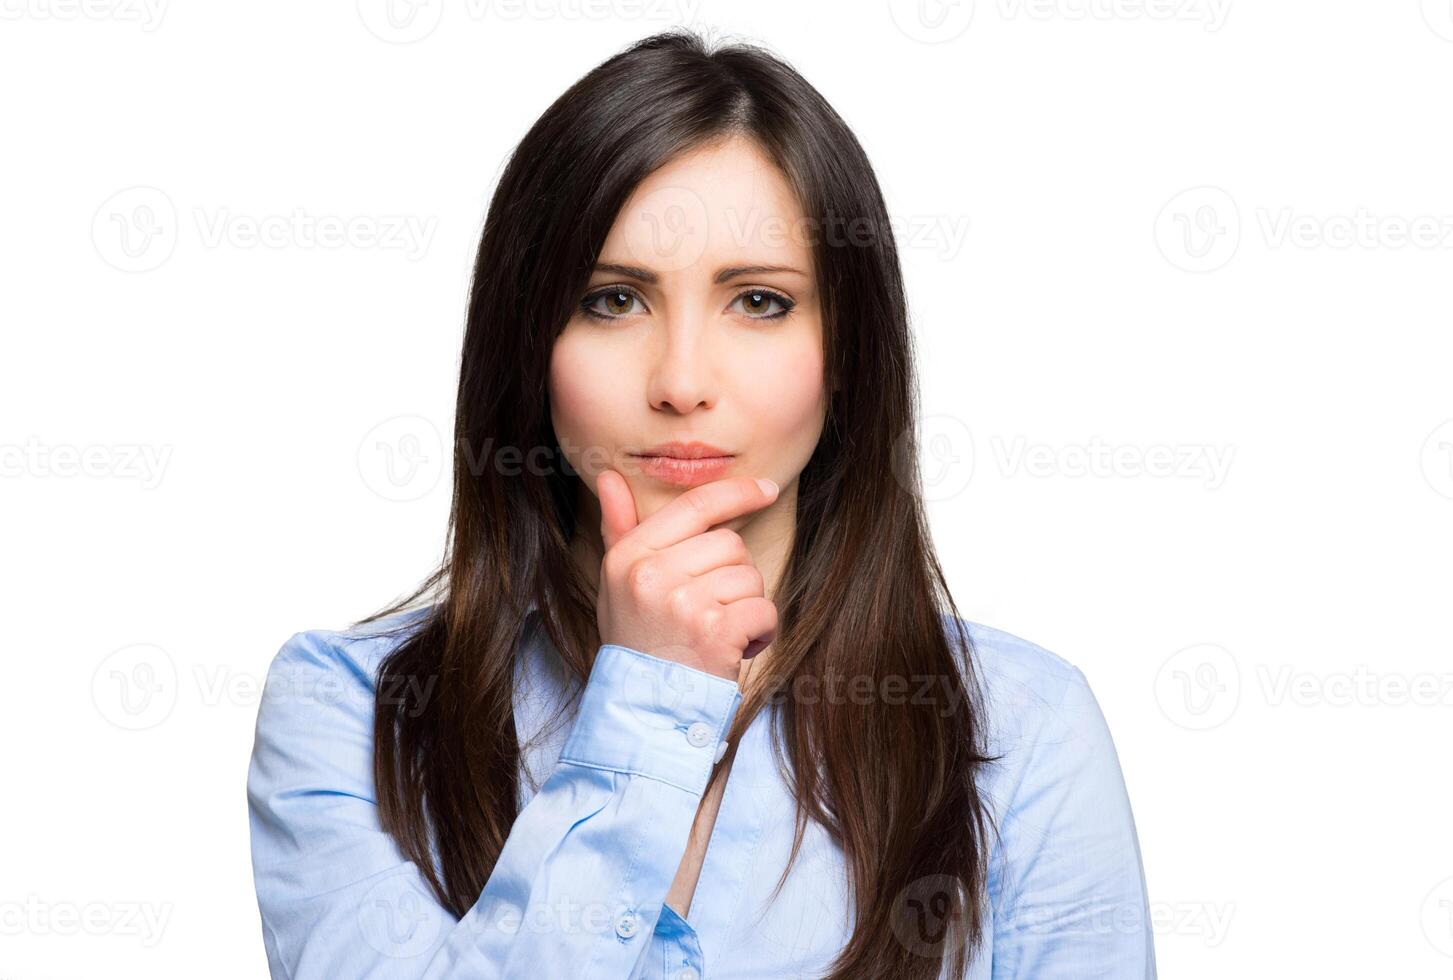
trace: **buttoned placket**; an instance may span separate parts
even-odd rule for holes
[[[710,980],[710,955],[724,948],[763,829],[763,812],[754,796],[754,781],[769,776],[762,766],[770,763],[770,747],[765,741],[776,706],[768,705],[755,717],[743,735],[719,805],[692,900],[679,937],[685,955],[677,960],[678,969],[666,972],[666,980]],[[715,763],[723,757],[729,743],[723,738],[715,750]],[[694,744],[701,736],[692,736],[690,725],[686,730],[686,739]]]
[[[668,967],[664,980],[704,980],[704,960],[695,927],[664,903],[656,927],[669,952],[673,938],[680,950],[675,969]],[[706,723],[699,721],[678,726],[687,744],[696,751],[710,748],[713,758],[713,766],[722,760],[730,743],[724,737],[718,738],[716,730]],[[616,914],[614,927],[618,942],[625,943],[636,941],[640,931],[640,919],[638,909],[633,905],[627,905]],[[726,804],[725,793],[716,819],[719,827]],[[726,795],[731,793],[730,779],[726,788]],[[714,825],[712,839],[716,838],[716,830]]]

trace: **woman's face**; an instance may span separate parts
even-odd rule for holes
[[[585,486],[594,492],[596,474],[614,468],[626,478],[635,496],[638,518],[642,521],[692,485],[732,476],[769,477],[781,487],[778,499],[768,509],[795,513],[796,481],[818,442],[825,416],[822,325],[807,221],[785,177],[750,139],[736,137],[688,152],[646,177],[621,209],[605,241],[581,304],[554,345],[550,369],[551,410],[557,440]],[[652,462],[639,455],[672,441],[705,443],[731,458],[713,465]]]

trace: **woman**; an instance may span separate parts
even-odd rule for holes
[[[1154,977],[1151,931],[1136,833],[1110,734],[1082,673],[1044,649],[958,617],[926,531],[916,471],[911,344],[899,266],[880,190],[862,149],[835,111],[791,67],[748,45],[711,49],[693,34],[678,30],[647,38],[588,73],[547,109],[515,150],[491,202],[475,266],[457,401],[454,497],[445,562],[412,596],[343,632],[312,630],[291,636],[271,664],[248,782],[255,874],[271,973],[294,980],[365,977],[712,978]]]

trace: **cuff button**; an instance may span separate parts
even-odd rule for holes
[[[686,737],[689,743],[696,747],[702,747],[710,743],[714,734],[712,728],[703,722],[696,722],[689,726],[686,732]]]

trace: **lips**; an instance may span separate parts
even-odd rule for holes
[[[672,442],[659,444],[631,455],[639,460],[641,471],[665,484],[681,488],[689,488],[724,477],[730,470],[735,456],[716,446],[699,442]]]
[[[716,446],[698,441],[687,442],[673,441],[660,444],[631,454],[643,457],[667,457],[677,459],[702,459],[724,457],[730,458],[732,454]]]

